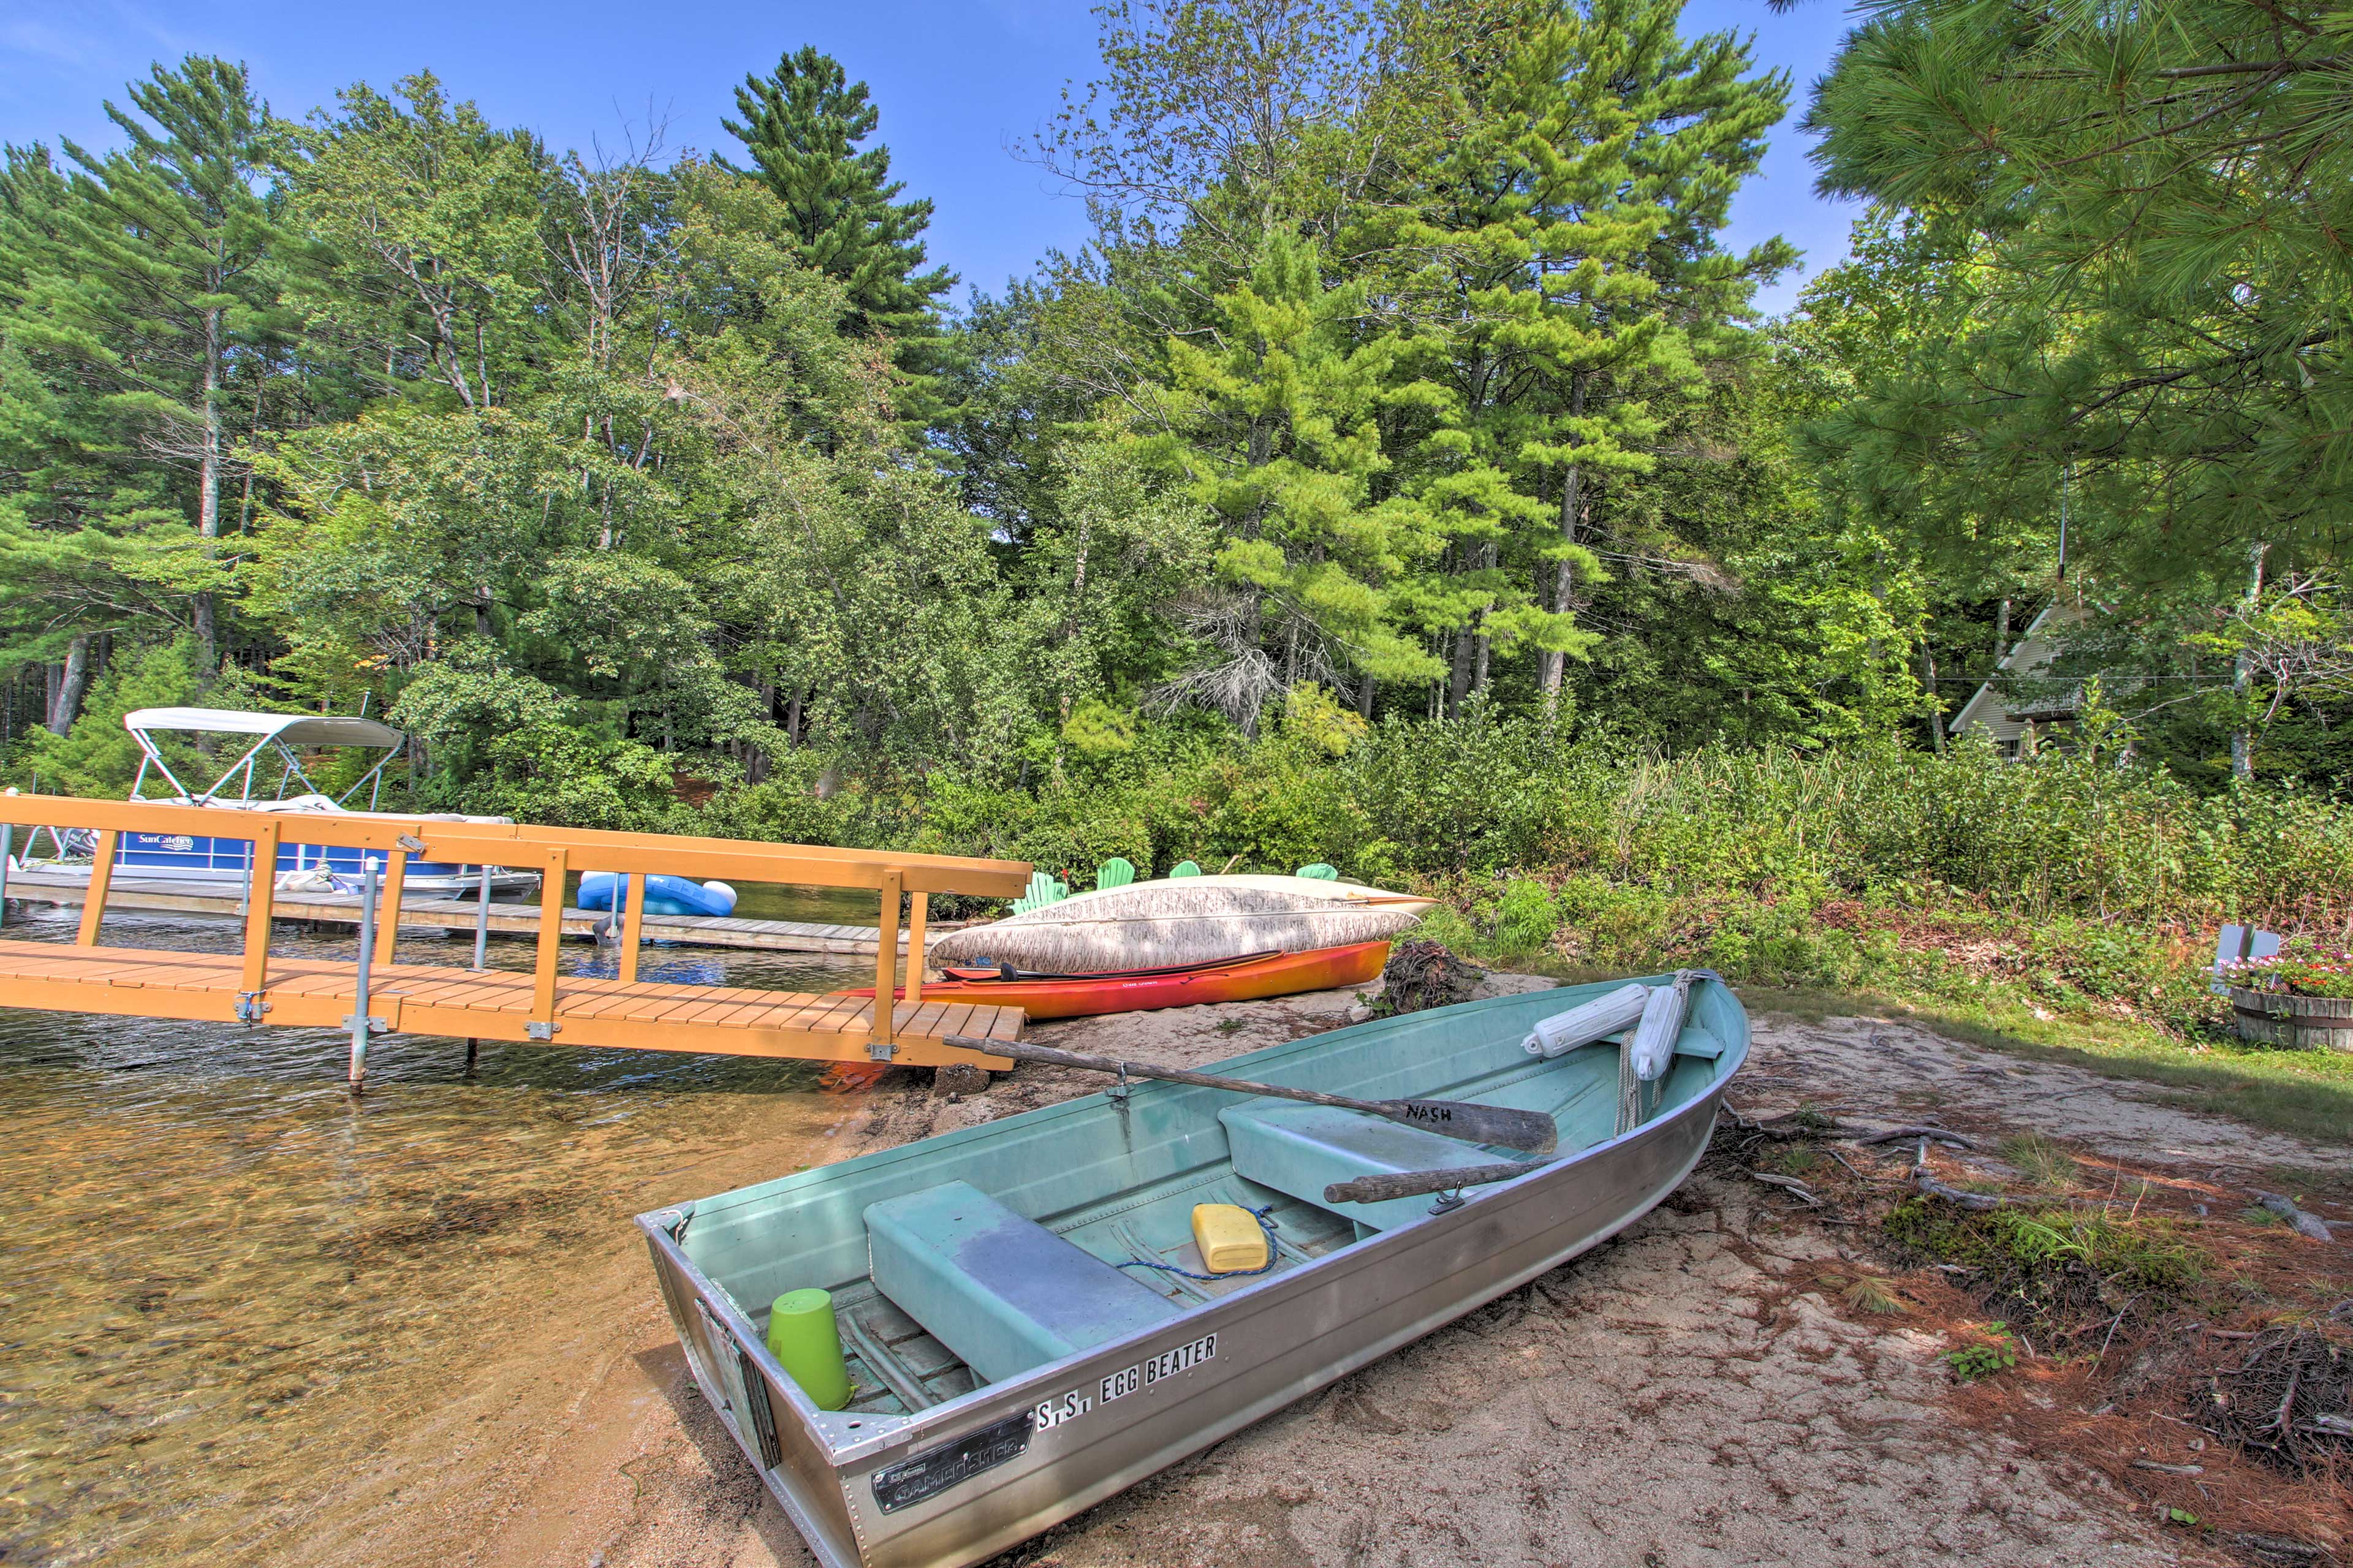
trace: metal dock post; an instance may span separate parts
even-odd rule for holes
[[[485,969],[491,895],[491,868],[486,863],[480,868],[472,968],[478,971]]]
[[[370,984],[378,888],[375,858],[363,856],[364,871],[357,956],[354,1013],[345,1021],[352,1030],[348,1081],[354,1094],[363,1089],[370,1029]]]

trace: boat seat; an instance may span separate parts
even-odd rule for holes
[[[1233,1168],[1243,1178],[1377,1230],[1398,1226],[1428,1215],[1433,1199],[1428,1195],[1369,1204],[1329,1205],[1324,1197],[1326,1185],[1368,1175],[1483,1165],[1530,1158],[1525,1152],[1476,1145],[1355,1110],[1293,1103],[1233,1107],[1219,1112],[1229,1138]]]
[[[1176,1302],[960,1180],[872,1205],[865,1210],[872,1281],[882,1294],[956,1354],[983,1380],[994,1383],[1161,1322],[1182,1310]]]

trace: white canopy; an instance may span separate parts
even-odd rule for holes
[[[344,745],[393,748],[403,744],[405,734],[375,721],[360,717],[278,713],[181,707],[137,710],[126,714],[123,721],[127,731],[166,731],[230,733],[273,738],[288,745]]]

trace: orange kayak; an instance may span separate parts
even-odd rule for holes
[[[1031,1019],[1050,1019],[1257,999],[1368,984],[1381,973],[1390,949],[1387,941],[1303,952],[1267,954],[1235,963],[1164,973],[1029,975],[1006,979],[952,979],[923,984],[923,1001],[955,1001],[1021,1007]],[[838,994],[871,997],[875,992],[870,987]]]

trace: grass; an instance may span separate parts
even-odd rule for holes
[[[1906,1257],[1975,1269],[1974,1285],[2039,1331],[2044,1324],[2065,1330],[2121,1309],[2121,1297],[2152,1303],[2188,1300],[2212,1269],[2212,1259],[2184,1237],[2175,1221],[2163,1216],[2112,1216],[2061,1207],[1968,1211],[1917,1194],[1900,1201],[1881,1224],[1883,1234]]]
[[[2079,1168],[2075,1160],[2056,1143],[2037,1131],[2004,1139],[1999,1148],[2002,1158],[2018,1170],[2032,1184],[2052,1191],[2064,1191],[2075,1178]]]

